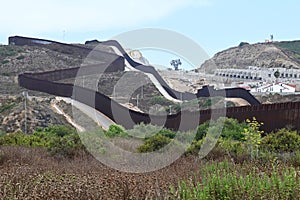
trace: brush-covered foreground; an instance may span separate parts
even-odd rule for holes
[[[300,199],[300,137],[298,132],[287,129],[282,129],[266,135],[259,129],[261,124],[254,119],[248,120],[244,123],[240,123],[232,119],[219,119],[210,126],[206,123],[199,126],[193,136],[192,144],[186,148],[186,153],[169,166],[157,171],[139,174],[121,172],[103,165],[92,156],[85,148],[75,130],[68,127],[56,126],[38,130],[29,136],[21,133],[7,134],[1,133],[0,140],[0,199],[279,199]],[[129,131],[117,126],[111,126],[108,131],[100,130],[92,134],[85,133],[87,137],[101,135],[101,137],[110,140],[124,149],[137,153],[144,153],[158,150],[179,136],[178,145],[186,134],[188,139],[192,134],[188,133],[178,133],[157,127],[142,124]],[[205,138],[209,137],[209,130],[216,130],[222,120],[222,130],[214,148],[205,158],[199,159],[198,152]]]

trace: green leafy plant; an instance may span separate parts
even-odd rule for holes
[[[279,131],[269,134],[262,139],[261,149],[262,147],[262,149],[270,151],[279,153],[288,152],[292,152],[296,151],[300,149],[300,137],[297,133],[296,131],[292,131],[287,129],[280,129]]]
[[[243,133],[245,137],[245,141],[248,147],[248,150],[251,155],[251,158],[254,158],[254,156],[258,157],[258,148],[261,143],[262,139],[262,133],[264,132],[259,130],[261,126],[263,123],[258,122],[254,116],[252,120],[247,119],[246,122],[248,124],[248,128],[244,128],[244,132]]]
[[[113,124],[112,126],[111,124],[108,130],[108,131],[105,132],[105,135],[109,137],[124,137],[128,136],[125,130],[122,126]]]
[[[166,145],[170,143],[171,139],[170,138],[165,136],[161,134],[157,134],[147,139],[144,144],[138,147],[138,152],[143,153],[156,151],[160,149]]]
[[[212,126],[217,126],[218,124],[222,124],[223,126],[222,131],[220,136],[223,138],[228,138],[241,141],[243,140],[244,136],[242,132],[248,126],[244,123],[239,123],[236,119],[228,118],[219,118],[217,121],[213,122],[206,122],[202,124],[197,127],[196,137],[195,138],[196,140],[200,140],[206,136],[209,126],[214,127]]]
[[[78,149],[84,149],[80,139],[75,129],[68,126],[52,126],[44,129],[40,129],[32,134],[30,135],[26,135],[20,132],[13,133],[4,135],[5,136],[0,137],[0,145],[7,146],[15,146],[36,147],[41,147],[45,148],[53,155],[57,155],[65,157],[72,157]]]
[[[226,161],[221,162],[211,162],[204,164],[201,168],[197,177],[201,177],[201,180],[193,177],[192,180],[180,180],[177,186],[171,186],[170,191],[171,199],[181,199],[185,200],[194,199],[209,199],[213,200],[222,199],[299,199],[300,195],[299,186],[300,188],[300,182],[297,177],[296,168],[293,167],[285,168],[278,166],[270,168],[266,166],[262,166],[260,170],[255,170],[258,168],[252,163],[248,163],[244,165],[236,165]]]

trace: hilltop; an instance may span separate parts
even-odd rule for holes
[[[238,46],[227,49],[223,51],[217,53],[210,59],[205,62],[200,68],[200,70],[204,70],[207,72],[212,72],[216,68],[220,69],[229,68],[243,68],[249,66],[256,66],[270,68],[279,68],[300,69],[300,41],[285,41],[283,42],[276,42],[262,43],[250,44],[245,42],[241,42]]]

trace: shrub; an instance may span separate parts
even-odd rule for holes
[[[115,136],[123,137],[127,136],[127,133],[126,133],[124,128],[122,126],[113,124],[111,126],[110,124],[109,130],[105,132],[105,135],[109,137],[117,137]]]
[[[258,148],[261,143],[262,138],[261,137],[261,136],[263,133],[264,132],[259,130],[261,125],[263,125],[263,123],[259,123],[254,116],[251,122],[248,118],[246,121],[248,125],[248,128],[245,128],[243,133],[245,137],[246,144],[248,145],[248,150],[251,155],[251,158],[255,157],[254,156],[258,157]]]
[[[13,47],[7,47],[5,48],[1,48],[0,51],[0,56],[5,57],[16,56],[17,54],[17,53]]]
[[[238,120],[230,118],[226,118],[223,125],[223,129],[221,135],[222,138],[232,139],[240,141],[242,141],[244,137],[243,132],[242,134],[243,130],[248,126],[244,123],[239,123]]]
[[[1,61],[2,64],[6,64],[9,63],[9,60],[5,60]]]
[[[76,134],[76,129],[72,128],[74,127],[68,126],[59,125],[57,126],[51,126],[44,129],[44,131],[48,134],[54,135],[55,136],[62,137],[66,135]]]
[[[293,152],[300,149],[300,137],[297,133],[296,131],[292,131],[287,129],[281,129],[277,132],[273,133],[266,135],[268,136],[263,137],[261,147],[262,149],[274,152],[279,152],[277,153],[286,152]]]
[[[226,153],[230,156],[232,156],[236,158],[239,156],[247,154],[247,149],[246,149],[244,144],[240,141],[237,141],[225,139],[219,139],[218,144],[219,147],[226,150]]]
[[[220,118],[215,122],[211,122],[211,126],[214,126],[223,125],[222,131],[220,137],[224,138],[237,140],[239,141],[243,140],[244,136],[242,132],[248,126],[244,123],[239,123],[236,119],[228,118]],[[206,136],[210,124],[209,122],[205,122],[197,127],[197,130],[195,140],[200,140]]]
[[[163,97],[164,96],[155,96],[150,99],[150,103],[153,105],[157,104],[162,105],[169,105],[173,103],[171,102]]]
[[[197,129],[195,139],[197,141],[202,139],[206,136],[209,126],[209,122],[206,122],[202,124],[197,127]]]
[[[167,137],[160,134],[156,134],[158,135],[153,136],[146,140],[144,144],[138,147],[138,152],[143,153],[156,151],[160,149],[166,145],[170,143],[171,139]]]
[[[74,156],[76,152],[76,150],[82,149],[83,147],[83,146],[79,137],[77,134],[70,134],[72,135],[67,135],[63,137],[52,137],[47,143],[47,150],[53,155],[58,155],[64,157],[69,157],[69,158]]]
[[[191,145],[187,148],[186,153],[187,154],[198,154],[200,149],[201,149],[202,143],[203,145],[203,140],[194,140]]]
[[[149,124],[145,125],[144,123],[140,123],[142,124],[134,125],[133,129],[127,130],[129,135],[136,138],[149,138],[154,135],[158,134],[162,127],[156,126]]]
[[[80,139],[74,128],[67,126],[52,126],[44,129],[44,130],[40,129],[29,136],[19,132],[5,135],[0,138],[0,145],[9,146],[16,146],[37,147],[41,147],[45,148],[53,155],[57,155],[65,157],[72,157],[76,151],[76,150],[80,149],[84,149]]]
[[[239,47],[242,47],[248,45],[250,44],[247,42],[241,42],[239,45]]]
[[[5,132],[0,130],[0,137],[2,137],[6,135],[6,133]]]
[[[159,133],[160,134],[163,136],[167,137],[171,139],[175,138],[176,134],[177,133],[169,129],[164,128],[160,130]]]
[[[1,75],[4,76],[11,76],[12,74],[8,72],[2,72]]]
[[[25,58],[26,57],[22,55],[20,56],[19,56],[15,59],[20,60],[21,60]]]
[[[7,146],[15,146],[24,145],[24,141],[26,137],[27,136],[21,133],[17,132],[18,133],[14,133],[3,135],[5,136],[0,137],[0,145]]]

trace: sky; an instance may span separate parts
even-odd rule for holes
[[[0,44],[7,44],[7,37],[15,35],[36,37],[64,42],[77,43],[83,43],[87,40],[95,39],[102,40],[106,40],[124,32],[138,29],[149,28],[155,28],[171,30],[184,35],[199,44],[210,57],[216,53],[227,48],[238,45],[241,41],[252,43],[262,42],[273,33],[275,41],[290,40],[300,40],[299,14],[300,0],[275,0],[271,1],[267,0],[174,0],[170,1],[162,0],[89,0],[11,0],[0,0]],[[149,60],[155,62],[166,65],[171,56],[164,60],[160,55],[149,52],[143,52]],[[178,56],[173,55],[174,59]]]

